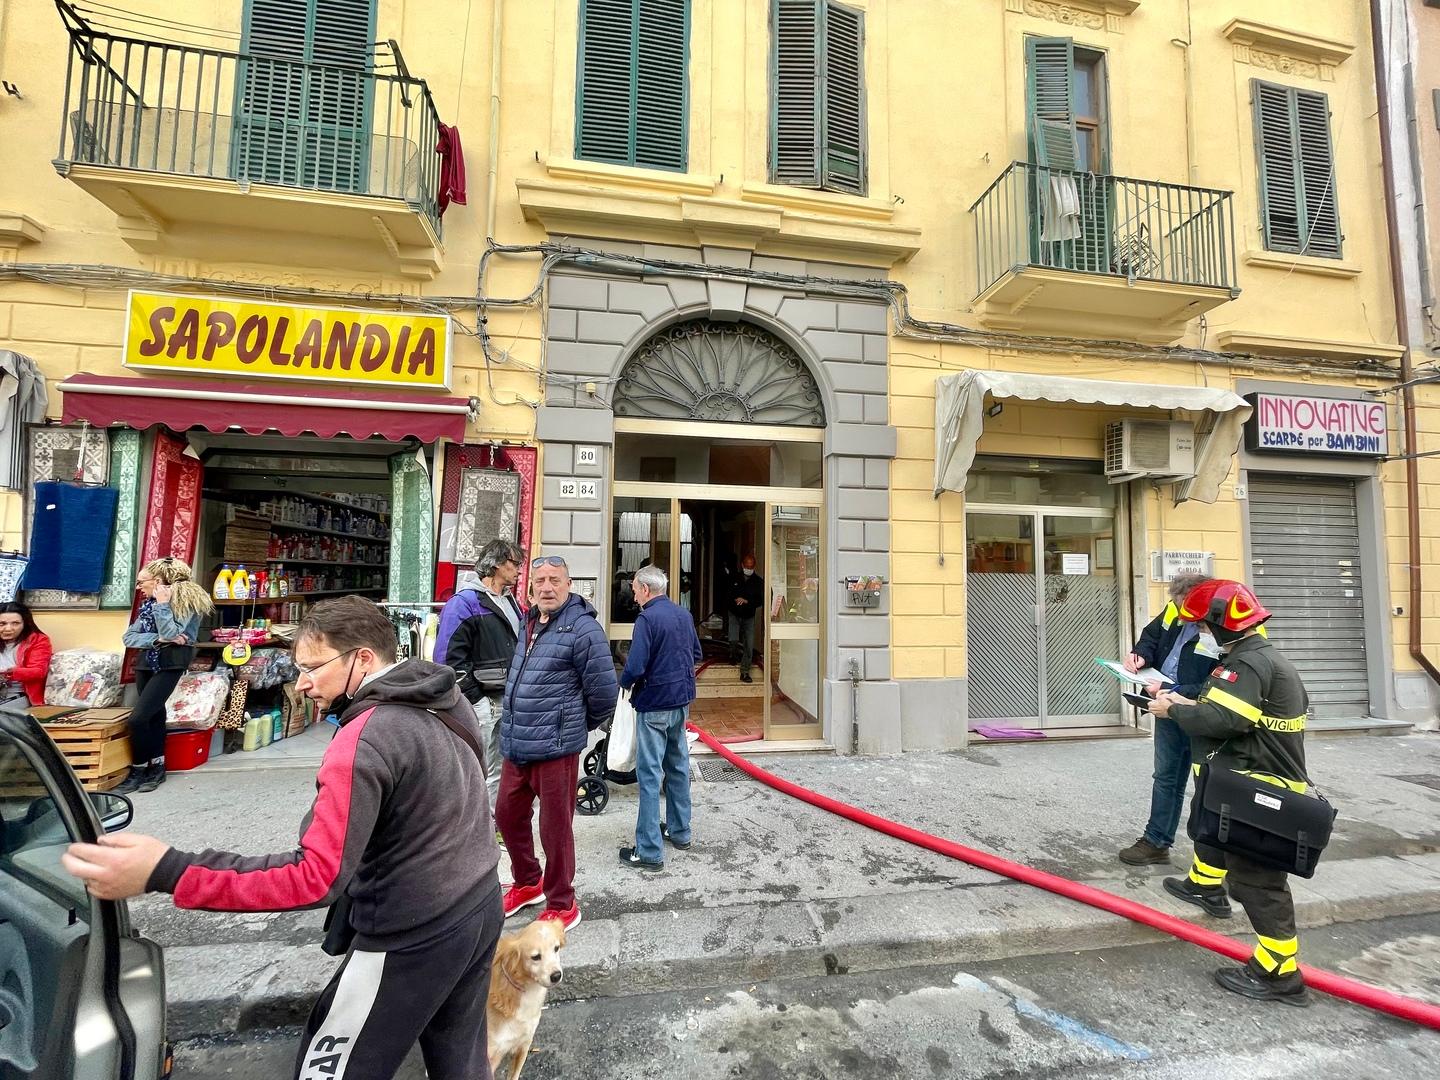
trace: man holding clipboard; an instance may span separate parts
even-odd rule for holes
[[[1136,673],[1147,667],[1156,669],[1174,684],[1167,689],[1188,698],[1197,697],[1219,657],[1197,649],[1199,636],[1197,624],[1180,620],[1178,605],[1191,590],[1210,579],[1204,574],[1177,575],[1169,584],[1169,603],[1144,629],[1132,652],[1122,661],[1126,671]],[[1150,815],[1141,838],[1117,855],[1127,865],[1169,864],[1169,850],[1174,841],[1185,800],[1187,780],[1191,772],[1190,738],[1173,720],[1157,718],[1154,723],[1154,766]],[[1142,709],[1164,686],[1157,680],[1146,685],[1143,697],[1126,693],[1126,700]]]

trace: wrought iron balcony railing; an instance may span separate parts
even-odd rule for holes
[[[979,293],[983,293],[1012,270],[1034,267],[1190,286],[1222,288],[1238,294],[1232,197],[1229,191],[1054,169],[1015,161],[971,207],[976,233]]]
[[[440,235],[439,190],[441,159],[437,151],[439,118],[425,81],[410,77],[397,57],[396,74],[357,67],[323,65],[119,36],[82,26],[70,28],[71,44],[57,168],[64,173],[73,163],[403,200]]]

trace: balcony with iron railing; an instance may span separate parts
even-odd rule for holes
[[[137,250],[212,259],[221,256],[270,262],[280,243],[288,261],[355,270],[398,270],[410,276],[432,277],[441,263],[439,118],[425,81],[410,76],[392,44],[393,71],[324,65],[114,35],[67,19],[71,44],[56,169],[114,211],[123,237]]]
[[[973,308],[987,326],[1049,335],[1127,337],[1150,343],[1171,343],[1183,335],[1188,321],[1238,296],[1232,194],[1228,191],[1043,167],[1024,162],[1013,162],[970,208],[975,227],[978,293]]]

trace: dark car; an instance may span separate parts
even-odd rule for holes
[[[0,1079],[12,1080],[153,1080],[170,1075],[169,1054],[165,1039],[165,980],[161,947],[133,932],[125,903],[97,900],[61,866],[60,857],[71,842],[95,842],[102,832],[125,828],[133,814],[128,798],[85,793],[72,770],[33,716],[0,707]]]

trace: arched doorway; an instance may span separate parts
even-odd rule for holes
[[[629,582],[638,568],[652,562],[670,574],[670,597],[694,617],[705,653],[692,720],[719,736],[789,740],[821,738],[824,605],[824,440],[826,413],[821,388],[800,355],[776,335],[754,324],[695,319],[670,326],[641,344],[622,369],[612,400],[615,422],[610,523],[609,632],[619,654],[627,650],[637,612]],[[754,555],[755,576],[744,577],[740,563]]]

